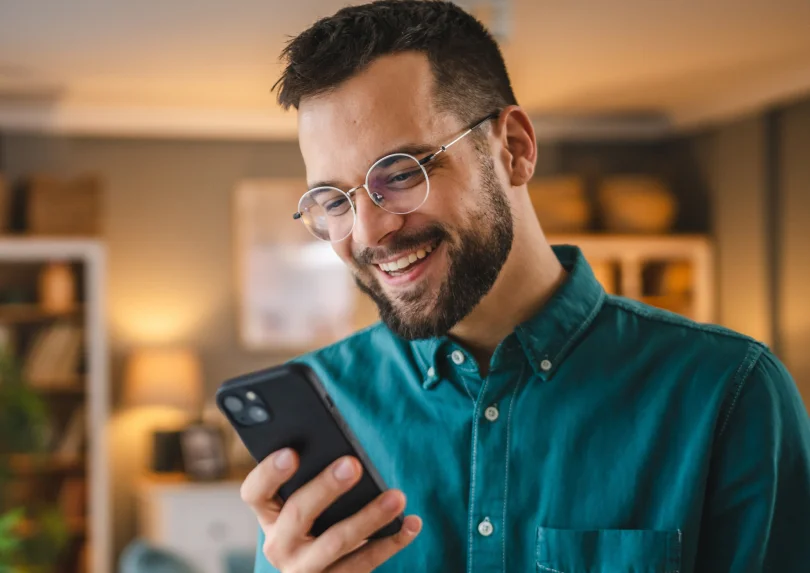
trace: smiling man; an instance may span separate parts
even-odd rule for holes
[[[553,573],[641,571],[680,572],[807,571],[810,566],[810,423],[798,392],[785,367],[760,343],[719,327],[699,324],[604,292],[577,247],[548,245],[525,188],[534,171],[537,144],[530,119],[517,104],[498,46],[478,22],[450,2],[385,2],[343,9],[294,38],[284,52],[287,66],[279,85],[279,102],[298,109],[300,143],[309,182],[294,216],[320,240],[329,241],[380,310],[381,322],[336,344],[298,358],[315,369],[391,490],[355,515],[314,539],[306,535],[316,517],[361,478],[356,459],[340,459],[281,505],[275,493],[297,470],[296,452],[282,449],[257,466],[243,484],[243,496],[262,524],[256,572],[544,571]],[[406,508],[408,514],[398,535],[366,543],[365,539]]]

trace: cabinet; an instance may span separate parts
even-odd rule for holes
[[[699,322],[713,322],[715,318],[714,281],[714,264],[712,244],[707,237],[699,235],[552,235],[547,238],[551,244],[568,244],[578,246],[592,267],[597,278],[608,292],[634,299],[680,314]]]
[[[138,486],[138,518],[140,535],[155,546],[171,551],[187,561],[199,573],[223,573],[227,571],[226,560],[230,554],[255,554],[259,528],[255,515],[241,499],[240,492],[241,481],[235,480],[216,482],[191,482],[180,476],[151,475],[143,478]]]

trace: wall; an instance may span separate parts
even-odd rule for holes
[[[773,340],[772,324],[770,267],[767,246],[769,232],[766,218],[765,153],[765,126],[762,118],[755,117],[745,119],[698,136],[693,140],[694,152],[700,162],[710,193],[712,220],[716,259],[718,323],[770,344]]]
[[[806,404],[810,408],[810,300],[810,161],[810,99],[757,115],[690,137],[690,145],[702,168],[710,190],[713,233],[717,252],[719,322],[768,343],[792,373]]]
[[[778,298],[779,303],[780,347],[781,354],[804,391],[805,404],[810,404],[810,100],[785,108],[778,119],[781,124],[779,142],[779,224],[777,230],[780,248],[780,274]]]
[[[165,342],[189,344],[200,350],[209,395],[224,378],[266,366],[285,357],[247,353],[237,343],[231,236],[231,189],[240,178],[265,176],[302,177],[305,169],[296,143],[201,142],[87,139],[8,135],[3,138],[3,170],[12,182],[34,172],[68,176],[87,171],[98,172],[105,178],[105,237],[108,248],[108,311],[113,359],[113,395],[117,405],[123,357],[132,346]],[[115,549],[117,553],[136,532],[133,507],[136,479],[147,466],[149,429],[178,422],[172,412],[118,412],[110,424]]]

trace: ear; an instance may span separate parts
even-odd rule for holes
[[[531,121],[527,114],[519,106],[513,105],[503,109],[498,120],[497,133],[502,141],[504,152],[504,166],[509,174],[511,186],[517,187],[525,184],[533,177],[537,155],[537,146],[535,132]]]

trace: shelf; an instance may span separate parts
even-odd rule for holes
[[[44,309],[35,303],[4,303],[0,305],[0,323],[5,324],[23,324],[40,322],[63,318],[76,318],[82,316],[83,310],[81,305],[68,312],[51,312]]]
[[[28,383],[27,388],[39,394],[43,397],[68,397],[72,396],[79,397],[83,396],[86,392],[84,376],[77,376],[66,379],[42,380]]]
[[[74,536],[86,534],[87,528],[87,519],[82,516],[78,517],[72,517],[66,519],[67,530],[69,535]],[[38,533],[40,527],[36,520],[32,519],[25,519],[17,526],[17,533],[23,537],[30,537]]]
[[[14,474],[20,474],[31,475],[49,473],[69,473],[78,472],[84,470],[86,462],[83,457],[64,458],[48,454],[41,455],[33,454],[12,454],[9,458],[9,467]]]

